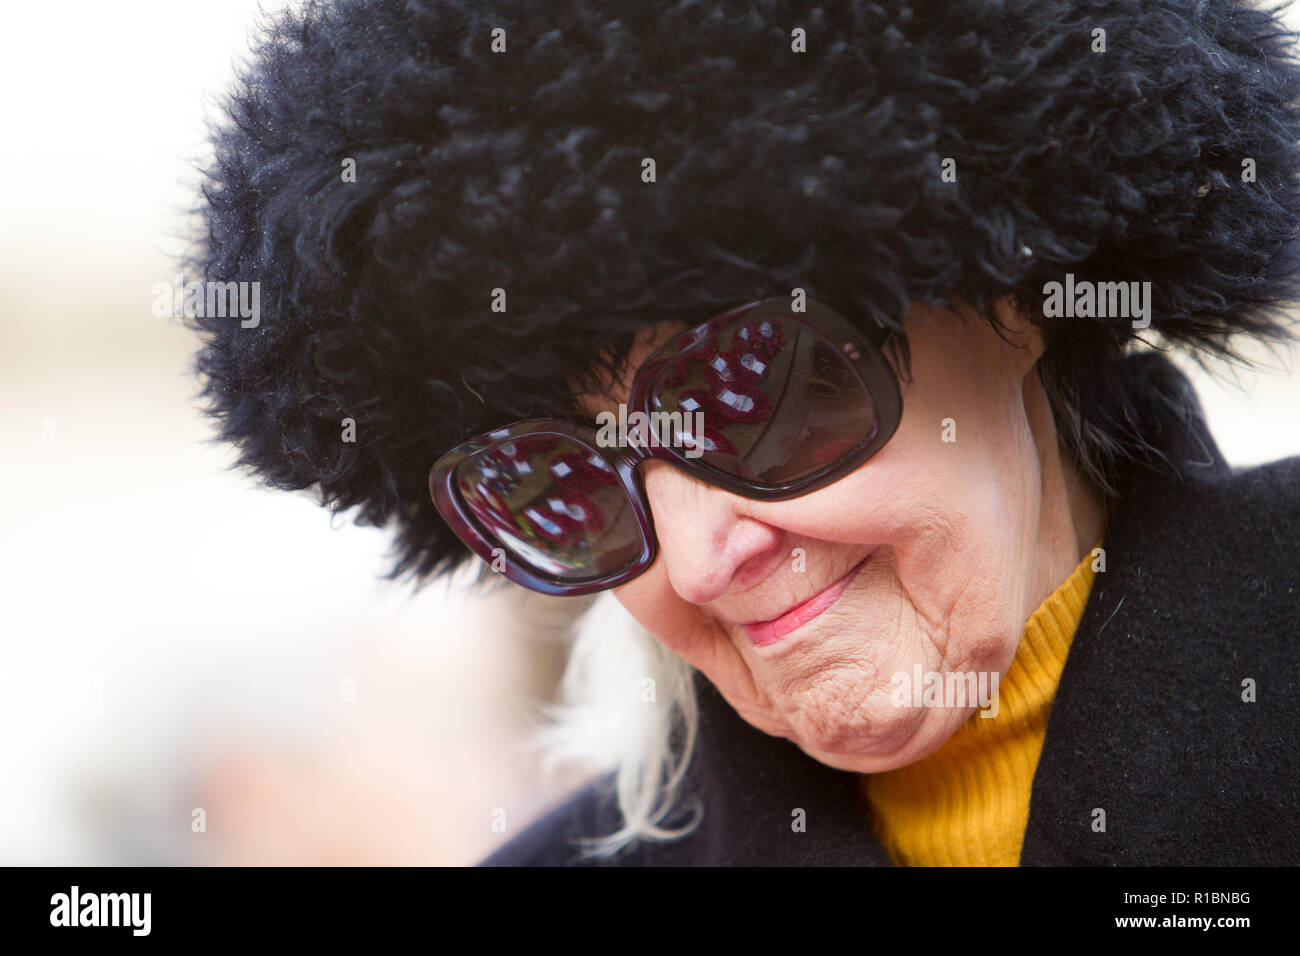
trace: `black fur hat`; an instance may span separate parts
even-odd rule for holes
[[[267,18],[213,129],[215,160],[204,173],[201,236],[189,265],[200,280],[260,282],[261,322],[253,329],[227,318],[190,319],[205,335],[197,362],[212,412],[246,464],[278,488],[317,488],[325,504],[398,531],[396,573],[422,578],[468,554],[441,521],[426,493],[427,469],[440,453],[470,435],[522,417],[572,413],[571,380],[590,381],[599,352],[620,360],[636,328],[666,319],[699,321],[739,303],[803,288],[857,322],[872,314],[897,322],[913,300],[969,303],[982,311],[1009,293],[1042,320],[1048,345],[1041,369],[1061,429],[1083,469],[1104,487],[1117,463],[1141,447],[1133,394],[1120,384],[1119,363],[1137,335],[1204,355],[1231,352],[1233,334],[1278,339],[1289,329],[1282,308],[1296,296],[1300,66],[1278,15],[1226,0],[950,0],[940,3],[841,2],[818,7],[761,0],[657,3],[640,0],[335,0]],[[1042,317],[1045,285],[1073,279],[1151,283],[1151,328],[1113,319]],[[506,312],[493,311],[493,289],[506,291]],[[355,421],[355,442],[342,441],[344,418]],[[655,182],[642,181],[645,159],[655,160]]]

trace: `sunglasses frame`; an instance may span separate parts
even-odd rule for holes
[[[649,460],[667,460],[703,481],[751,500],[783,501],[816,491],[850,474],[878,452],[892,436],[901,418],[902,402],[897,379],[885,356],[885,348],[895,330],[875,320],[873,330],[859,329],[827,306],[807,298],[805,312],[792,311],[790,296],[754,301],[716,316],[679,334],[649,357],[636,372],[627,409],[650,414],[651,390],[660,369],[679,355],[688,336],[733,323],[752,313],[754,320],[770,314],[800,322],[828,340],[853,347],[851,352],[839,351],[863,382],[876,414],[876,431],[865,444],[811,476],[783,484],[764,487],[711,466],[699,458],[687,458],[682,449],[655,443],[608,447],[599,444],[595,428],[561,420],[528,418],[471,438],[439,457],[429,472],[430,495],[444,521],[473,552],[490,565],[499,557],[493,551],[500,548],[505,578],[532,590],[553,596],[578,596],[625,584],[649,568],[657,558],[658,546],[652,518],[638,466]],[[642,549],[635,561],[615,572],[591,578],[561,580],[536,569],[515,556],[481,528],[465,504],[456,485],[456,467],[483,448],[537,434],[552,434],[578,442],[601,455],[613,468],[631,504],[642,539]]]

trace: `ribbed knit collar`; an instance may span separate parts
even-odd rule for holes
[[[888,772],[862,776],[862,790],[872,827],[897,865],[1016,865],[1027,822],[1033,775],[1041,751],[1052,701],[1094,579],[1092,550],[1027,620],[1016,654],[997,686],[998,707],[994,717],[975,714],[940,748],[920,761]]]

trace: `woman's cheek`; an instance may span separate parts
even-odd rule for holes
[[[615,596],[629,613],[650,633],[670,650],[693,664],[699,656],[699,645],[708,630],[708,620],[700,608],[681,599],[671,587],[664,565],[661,560],[636,579],[614,590]]]

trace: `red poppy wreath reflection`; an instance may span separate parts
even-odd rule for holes
[[[618,514],[606,514],[627,507],[626,498],[610,465],[596,452],[556,435],[535,435],[484,450],[469,463],[471,475],[460,483],[465,501],[476,518],[491,528],[513,532],[509,537],[553,556],[569,552],[573,566],[581,565],[600,536],[617,525]],[[688,333],[677,343],[682,352],[661,374],[656,384],[656,404],[660,410],[679,410],[685,423],[702,411],[706,424],[702,436],[683,434],[676,437],[702,449],[705,454],[740,459],[758,441],[773,410],[773,397],[784,393],[791,369],[791,337],[778,322],[763,320],[719,332],[706,328]],[[823,387],[837,388],[830,377],[835,370],[825,363]]]

